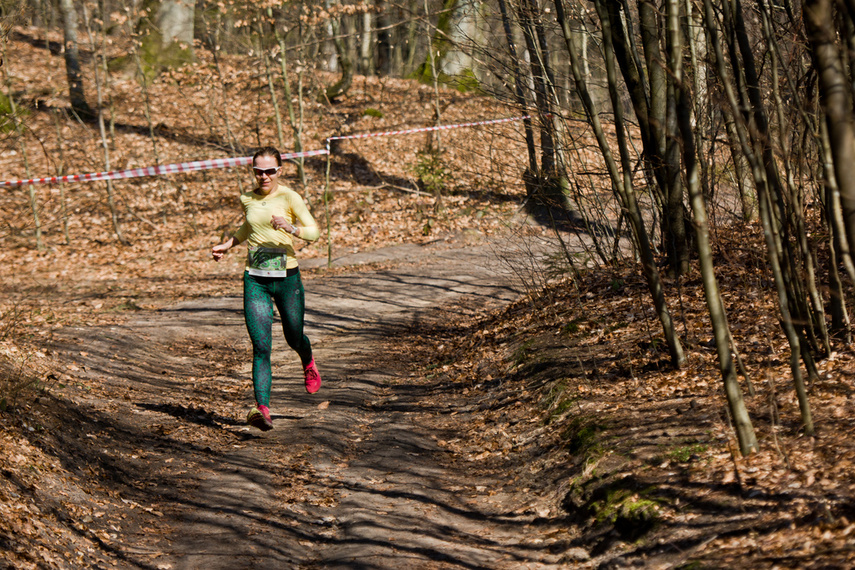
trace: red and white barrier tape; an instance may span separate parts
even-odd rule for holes
[[[22,180],[0,181],[0,188],[39,184],[51,184],[71,182],[83,182],[134,178],[239,166],[252,164],[252,157],[237,157],[234,158],[213,159],[115,171],[40,178]],[[528,115],[483,121],[374,133],[369,133],[328,137],[326,149],[281,154],[283,160],[323,155],[328,155],[330,141],[335,140],[360,139],[378,137],[401,135],[504,123],[530,119]]]
[[[394,131],[337,136],[329,137],[327,141],[337,140],[358,139],[388,136],[411,134],[425,132],[454,129],[458,128],[480,126],[494,124],[511,122],[529,119],[529,115],[515,117],[475,122],[436,126]]]
[[[82,182],[133,178],[204,170],[248,165],[252,163],[252,156],[244,157],[214,159],[188,162],[116,171],[81,174],[23,180],[4,181],[0,183],[0,187],[6,187],[39,184],[52,184],[70,182]],[[281,154],[283,160],[329,154],[327,149]]]

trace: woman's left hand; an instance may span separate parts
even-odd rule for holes
[[[273,228],[277,230],[284,229],[287,233],[292,234],[296,233],[296,228],[292,224],[287,221],[285,217],[273,215],[271,221]]]

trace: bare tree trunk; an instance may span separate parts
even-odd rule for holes
[[[63,140],[59,118],[59,113],[54,109],[53,117],[57,135],[57,144],[59,160],[59,165],[57,169],[57,176],[61,177],[65,175],[65,160],[63,146]],[[59,182],[60,194],[60,199],[62,226],[66,245],[70,244],[70,239],[67,206],[67,200],[65,192],[65,186],[63,182]]]
[[[720,80],[721,85],[728,102],[730,112],[735,121],[743,153],[751,165],[753,175],[758,192],[758,202],[770,266],[773,273],[781,316],[781,324],[790,345],[790,365],[803,423],[806,434],[812,435],[814,431],[808,399],[799,363],[802,352],[798,334],[795,329],[789,307],[789,303],[780,261],[781,252],[774,233],[767,177],[769,173],[752,147],[753,141],[749,140],[748,127],[742,114],[742,109],[728,75],[718,38],[717,22],[711,0],[704,0],[705,23],[712,52],[710,56]],[[760,119],[760,112],[755,112],[753,116]],[[741,9],[737,1],[736,9]],[[758,144],[761,152],[763,144]]]
[[[376,0],[377,12],[376,19],[377,25],[375,51],[376,63],[376,67],[379,75],[386,76],[390,75],[392,61],[391,54],[392,47],[389,29],[390,30],[391,24],[388,12],[389,8],[386,0]]]
[[[706,201],[711,202],[713,195],[713,187],[709,173],[715,150],[714,136],[710,134],[712,130],[712,112],[708,90],[706,60],[706,40],[703,28],[701,15],[696,11],[692,0],[684,0],[687,23],[687,39],[689,47],[692,73],[692,81],[695,95],[692,104],[692,121],[695,139],[697,143],[700,169],[701,173],[701,183]],[[702,159],[709,153],[710,161]]]
[[[106,94],[109,111],[109,125],[108,129],[110,144],[111,148],[115,149],[115,119],[116,113],[111,80],[107,64],[106,39],[107,34],[102,23],[100,27],[101,29],[101,63],[103,82],[103,90]],[[98,9],[101,14],[107,13],[106,12],[103,0],[98,0]]]
[[[194,33],[195,0],[161,0],[156,16],[156,24],[161,36],[162,46],[166,47],[175,42],[184,44],[187,48],[192,50]]]
[[[105,171],[111,171],[111,165],[109,147],[103,111],[103,98],[95,40],[93,34],[87,9],[84,5],[84,19],[89,40],[93,54],[93,66],[95,79],[97,99],[97,107],[96,112],[104,157]],[[128,240],[124,236],[119,221],[117,208],[115,202],[112,181],[108,179],[106,183],[108,202],[114,231],[120,243],[124,245],[129,245]]]
[[[216,71],[224,104],[228,103],[230,99],[220,63],[219,53],[220,35],[220,19],[218,14],[215,24],[216,28],[213,40],[214,44],[211,51],[213,56]],[[228,110],[222,114],[226,131],[227,140],[233,155],[236,154],[235,139],[230,124]],[[238,174],[237,179],[239,191],[242,195],[244,191],[243,186],[243,176]]]
[[[435,125],[440,125],[441,115],[438,82],[438,74],[436,58],[433,48],[429,47],[428,62],[431,72],[432,83],[434,90],[434,115]],[[441,140],[439,131],[433,133],[435,144],[431,147],[437,150],[435,152],[441,152]],[[424,0],[425,21],[429,32],[430,20],[430,16],[428,0]],[[429,36],[434,35],[429,33]]]
[[[395,77],[402,77],[404,65],[404,52],[406,44],[406,38],[404,34],[404,30],[402,16],[402,7],[396,3],[395,6],[395,18],[393,22],[393,29],[391,30],[392,44],[392,58],[390,74]]]
[[[556,171],[555,140],[552,119],[552,107],[550,102],[548,69],[544,64],[547,59],[546,54],[541,51],[541,38],[539,26],[540,9],[535,0],[521,0],[517,8],[518,14],[518,19],[523,31],[523,35],[530,58],[531,76],[534,86],[534,98],[538,114],[538,120],[541,126],[541,164],[539,172],[532,173],[540,180],[544,180],[555,175]]]
[[[356,15],[348,14],[350,15],[343,15],[341,19],[345,46],[347,52],[347,56],[354,70],[358,70],[359,64],[359,52],[357,45],[358,33],[356,27]]]
[[[143,97],[143,110],[147,125],[156,167],[162,164],[153,122],[151,108],[151,101],[148,89],[148,84],[139,51],[140,43],[130,25],[128,31],[132,39],[132,53]],[[161,195],[165,195],[163,178],[161,176],[157,176],[159,190]],[[180,185],[175,185],[175,194],[178,199],[182,199],[182,191]],[[164,223],[166,223],[167,217],[167,210],[171,208],[162,207],[162,218]],[[128,21],[130,24],[130,17]]]
[[[258,36],[258,48],[261,54],[264,66],[268,90],[271,98],[271,102],[274,112],[274,117],[277,134],[278,149],[284,148],[285,143],[282,125],[282,121],[275,84],[271,68],[270,61],[264,41],[265,35],[263,25],[259,22],[257,26]]]
[[[847,96],[850,92],[849,83],[842,66],[841,56],[835,42],[836,35],[832,19],[832,0],[806,0],[803,8],[805,26],[816,63],[819,76],[821,102],[828,131],[835,176],[839,188],[845,229],[850,253],[855,251],[855,128],[852,123],[852,103]]]
[[[582,56],[586,53],[576,45],[576,39],[579,35],[572,32],[570,22],[565,13],[562,0],[554,0],[556,12],[570,61],[570,70],[575,87],[592,128],[610,177],[614,193],[622,200],[622,196],[619,189],[622,182],[619,170],[610,148],[593,99],[585,79],[590,77],[590,71],[586,62]],[[619,215],[611,259],[617,259],[621,228],[626,213],[624,208]],[[606,211],[599,199],[598,192],[593,192],[600,210],[607,219]],[[595,240],[595,246],[602,261],[607,264],[606,255],[600,251],[599,243]],[[637,239],[632,242],[637,247]]]
[[[371,75],[375,72],[374,59],[372,56],[372,47],[374,43],[372,39],[374,35],[373,28],[373,23],[374,19],[373,14],[370,10],[366,10],[363,14],[363,29],[361,41],[360,58],[360,70],[365,75]]]
[[[651,0],[639,0],[638,7],[642,44],[644,51],[644,64],[640,58],[634,43],[629,11],[625,1],[608,2],[605,6],[611,23],[615,56],[628,90],[637,119],[641,136],[647,173],[655,182],[662,206],[662,238],[668,257],[668,263],[671,273],[678,276],[686,272],[689,265],[689,244],[685,224],[686,211],[683,202],[683,188],[679,168],[679,149],[676,145],[677,130],[673,105],[673,86],[663,65],[664,57],[659,46],[664,31],[659,10]]]
[[[545,129],[549,134],[552,141],[552,166],[550,170],[544,165],[542,174],[545,178],[544,197],[550,207],[557,207],[562,211],[568,210],[570,206],[567,196],[570,188],[564,142],[566,138],[564,131],[564,123],[559,111],[561,106],[559,96],[556,88],[555,75],[550,63],[552,59],[546,28],[544,24],[538,0],[528,0],[530,7],[535,10],[536,16],[533,20],[533,27],[537,41],[535,54],[538,59],[538,66],[543,72],[544,85],[545,89],[546,113],[543,118],[546,122]]]
[[[806,306],[807,295],[797,267],[796,256],[791,243],[791,227],[785,200],[785,184],[781,179],[779,167],[772,146],[772,135],[751,43],[744,20],[741,0],[734,0],[732,7],[728,4],[723,5],[723,14],[728,25],[728,29],[732,31],[731,42],[734,55],[738,52],[742,61],[741,69],[744,75],[747,100],[743,102],[751,112],[750,133],[756,146],[765,174],[765,185],[758,185],[758,192],[766,192],[759,197],[762,218],[764,199],[768,201],[769,230],[771,238],[770,249],[780,270],[773,265],[773,271],[781,300],[788,306],[782,308],[782,316],[786,315],[784,325],[792,351],[796,353],[794,367],[794,379],[806,430],[813,430],[807,397],[798,363],[798,354],[804,362],[810,378],[818,379],[818,372],[808,344],[816,349],[815,337],[809,319],[810,310]],[[796,337],[789,336],[794,330]]]
[[[848,257],[843,246],[845,239],[841,232],[842,226],[837,225],[836,214],[839,209],[839,193],[831,157],[830,144],[825,121],[820,121],[821,148],[822,166],[824,175],[825,193],[824,197],[826,221],[830,234],[828,242],[829,254],[828,266],[829,280],[830,312],[832,320],[832,331],[843,336],[846,343],[851,343],[850,321],[846,306],[842,280],[837,267],[843,258]]]
[[[591,78],[591,71],[590,60],[588,51],[589,37],[590,33],[586,29],[582,31],[576,31],[571,27],[570,32],[574,39],[572,43],[579,48],[579,55],[581,62],[583,77]],[[596,93],[589,91],[589,95],[596,108],[597,102],[597,98]],[[577,21],[580,27],[584,28],[585,24],[583,19],[577,16]]]
[[[564,34],[565,41],[568,45],[572,71],[576,85],[585,104],[589,119],[594,127],[600,149],[607,163],[614,187],[621,199],[639,251],[643,271],[661,323],[673,366],[678,369],[687,362],[676,332],[666,302],[661,280],[650,245],[648,236],[638,206],[631,178],[632,172],[624,127],[623,109],[618,90],[609,18],[600,0],[596,2],[597,10],[603,23],[603,48],[611,100],[615,115],[615,126],[622,168],[619,170],[610,150],[598,116],[584,82],[562,6],[561,0],[554,0],[557,12]]]
[[[663,228],[662,237],[670,271],[675,277],[687,273],[689,266],[689,242],[685,224],[686,214],[683,199],[684,191],[679,168],[679,149],[677,143],[677,128],[675,116],[673,78],[667,73],[662,63],[665,59],[661,51],[659,42],[665,31],[656,5],[647,0],[640,0],[638,4],[646,68],[649,77],[650,103],[649,121],[650,137],[653,148],[654,169],[658,169],[660,173],[658,179],[663,197],[664,209],[662,213]]]
[[[438,63],[431,43],[429,50],[427,64],[429,65],[434,93],[434,123],[437,127],[441,122],[441,113],[438,72]],[[437,130],[428,135],[425,152],[427,153],[428,160],[438,160],[442,153],[441,131]],[[442,185],[437,183],[434,187],[434,211],[439,213],[443,208]],[[423,5],[425,16],[425,24],[428,29],[426,35],[431,38],[430,27],[430,16],[428,0],[424,0]],[[437,29],[434,34],[438,34]]]
[[[811,349],[818,352],[820,340],[826,355],[831,352],[829,335],[822,300],[817,287],[814,256],[809,245],[804,213],[804,198],[800,186],[796,181],[795,167],[805,163],[804,145],[799,146],[800,156],[793,156],[793,146],[789,141],[794,129],[790,128],[785,113],[786,107],[781,92],[779,67],[784,63],[777,37],[773,32],[773,12],[766,0],[759,1],[763,32],[772,55],[769,59],[772,99],[775,105],[780,152],[783,158],[781,162],[786,175],[786,188],[789,194],[788,201],[780,200],[782,216],[788,216],[782,221],[790,226],[798,247],[787,249],[793,266],[790,279],[794,287],[790,289],[789,299],[799,320],[805,324],[801,327],[810,343]],[[805,359],[811,379],[819,378],[811,353]],[[790,87],[799,90],[784,67],[783,73]]]
[[[743,220],[748,222],[757,220],[758,214],[758,209],[756,193],[751,175],[751,168],[740,148],[739,139],[733,118],[729,113],[725,113],[723,119],[727,135],[730,152],[734,169],[734,175],[740,194]]]
[[[138,30],[142,33],[142,58],[148,80],[158,74],[162,69],[176,66],[193,60],[195,12],[195,0],[164,0],[160,2],[153,2],[141,4],[149,15],[139,20]]]
[[[720,369],[730,410],[733,417],[741,454],[746,455],[759,449],[757,439],[737,379],[729,344],[730,332],[715,273],[705,202],[699,178],[699,171],[691,119],[691,109],[688,92],[683,83],[682,68],[682,35],[678,0],[667,0],[668,32],[670,41],[669,66],[674,81],[676,110],[682,145],[682,153],[694,222],[703,283],[717,350]]]
[[[67,81],[69,86],[69,96],[72,112],[77,113],[82,119],[88,119],[95,115],[86,101],[84,91],[84,86],[81,71],[78,44],[78,15],[72,0],[59,0],[59,7],[62,15],[64,39],[64,55]]]
[[[476,59],[472,57],[472,48],[480,42],[481,38],[482,2],[475,0],[456,0],[451,12],[446,37],[449,47],[440,63],[442,73],[452,79],[454,83],[462,87],[467,87],[472,81],[476,80],[478,72],[476,64]]]
[[[533,173],[537,171],[537,165],[536,150],[531,119],[528,115],[528,106],[523,88],[523,76],[520,69],[517,51],[513,36],[509,15],[506,6],[505,0],[498,0],[504,29],[510,54],[510,60],[513,67],[514,87],[514,96],[519,107],[526,116],[523,123],[529,162],[529,172]]]
[[[418,48],[417,34],[419,26],[419,20],[415,15],[418,11],[418,4],[416,0],[413,0],[411,6],[411,15],[408,27],[407,40],[407,55],[402,74],[405,77],[409,77],[414,71],[414,64]]]
[[[326,89],[324,94],[327,101],[333,102],[338,98],[347,93],[351,86],[353,77],[353,65],[341,36],[341,28],[340,17],[336,16],[331,18],[330,23],[332,34],[332,40],[338,60],[338,65],[341,71],[341,76],[338,82]],[[326,0],[327,10],[331,5],[330,0]]]
[[[302,71],[299,71],[299,83],[297,95],[299,112],[295,112],[290,81],[288,74],[288,65],[287,48],[285,39],[280,33],[277,25],[274,20],[273,25],[274,36],[279,46],[279,54],[284,93],[284,98],[294,139],[294,152],[302,152],[303,148],[302,141],[302,99],[303,95],[302,82]],[[297,158],[296,162],[301,185],[304,189],[307,183],[304,162],[304,158]],[[272,9],[268,8],[268,16],[272,17]]]

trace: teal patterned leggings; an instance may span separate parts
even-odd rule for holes
[[[253,346],[253,357],[252,376],[255,396],[257,404],[269,406],[272,379],[271,362],[273,307],[274,301],[280,314],[285,338],[289,346],[297,352],[304,367],[312,361],[312,351],[310,341],[304,333],[304,312],[305,308],[304,291],[299,271],[293,275],[281,278],[254,276],[244,272],[244,310],[246,326]]]

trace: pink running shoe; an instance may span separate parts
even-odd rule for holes
[[[247,423],[252,426],[262,431],[268,431],[274,428],[268,407],[263,405],[259,405],[250,411],[247,417]]]
[[[319,390],[321,386],[321,378],[314,360],[314,359],[306,366],[304,368],[305,386],[308,393],[313,394]]]

